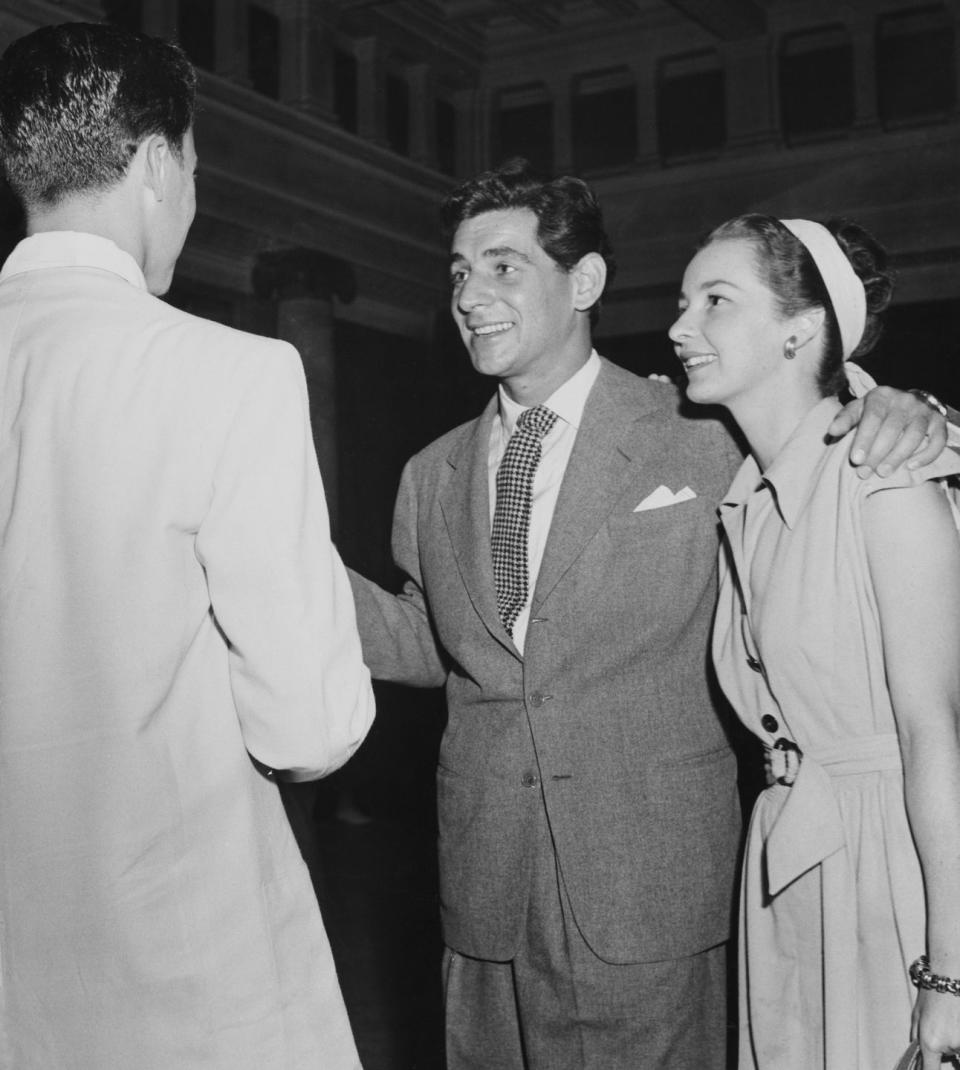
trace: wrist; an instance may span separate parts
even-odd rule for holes
[[[923,401],[929,407],[941,415],[944,419],[948,419],[948,413],[946,408],[940,400],[930,392],[919,389],[911,389],[907,392]]]
[[[952,977],[936,973],[931,968],[927,955],[922,955],[909,966],[909,977],[915,987],[934,991],[944,994],[949,994],[960,997],[960,977]]]

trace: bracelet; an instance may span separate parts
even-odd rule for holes
[[[948,419],[948,413],[946,408],[940,400],[930,392],[918,389],[910,389],[908,392],[921,400],[929,407],[940,414],[944,419]]]
[[[909,968],[910,981],[919,989],[927,989],[960,997],[960,979],[954,979],[933,973],[930,968],[929,960],[927,955],[921,955]]]

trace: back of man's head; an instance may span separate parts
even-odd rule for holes
[[[42,28],[12,43],[0,59],[0,157],[10,188],[28,210],[50,208],[69,197],[108,189],[121,181],[143,138],[156,134],[164,136],[174,152],[182,152],[183,139],[192,124],[196,93],[196,72],[181,49],[173,44],[104,24],[73,23]]]

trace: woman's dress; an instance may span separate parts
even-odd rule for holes
[[[840,404],[829,397],[811,411],[765,473],[748,457],[720,508],[725,537],[713,656],[723,688],[748,728],[782,761],[784,742],[795,742],[804,754],[794,785],[774,784],[759,795],[748,832],[740,907],[740,1070],[874,1070],[893,1065],[908,1043],[913,993],[907,966],[925,950],[924,899],[921,873],[906,814],[901,761],[892,706],[885,678],[879,617],[865,553],[861,509],[869,494],[895,492],[909,509],[910,487],[960,470],[960,459],[950,453],[922,470],[862,480],[848,462],[848,444],[824,445],[824,436]]]

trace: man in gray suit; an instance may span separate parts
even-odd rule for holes
[[[643,1070],[724,1067],[726,1046],[725,965],[740,827],[735,760],[716,707],[708,672],[708,638],[716,588],[716,507],[742,457],[721,423],[682,414],[677,390],[618,369],[591,350],[591,325],[612,264],[598,204],[586,184],[571,177],[540,183],[518,162],[464,183],[443,207],[452,239],[452,311],[475,369],[498,380],[500,387],[480,417],[444,435],[410,461],[401,480],[393,536],[394,556],[409,579],[399,596],[352,575],[364,656],[375,677],[421,686],[447,685],[448,715],[438,770],[439,841],[449,1070]],[[891,459],[908,454],[927,431],[929,408],[886,391],[873,400],[893,424],[915,422]],[[942,426],[933,434],[933,453],[943,446]]]

